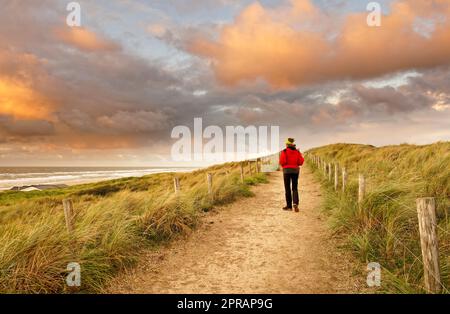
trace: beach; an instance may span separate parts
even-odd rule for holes
[[[180,167],[0,167],[0,190],[8,190],[14,187],[18,187],[36,185],[57,185],[59,184],[72,185],[97,182],[101,181],[110,180],[128,177],[141,177],[147,175],[158,173],[173,172],[189,172],[198,168]]]

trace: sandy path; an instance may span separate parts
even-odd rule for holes
[[[351,264],[347,258],[338,252],[326,226],[325,220],[319,212],[321,194],[319,186],[308,169],[304,167],[300,181],[301,213],[285,212],[280,209],[284,204],[284,192],[281,172],[271,174],[270,184],[261,185],[253,189],[257,197],[243,199],[207,215],[202,226],[187,238],[173,242],[169,247],[162,248],[157,252],[148,252],[139,266],[135,269],[118,277],[108,289],[107,293],[351,293],[358,292],[356,280],[351,275]]]

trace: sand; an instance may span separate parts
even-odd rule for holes
[[[337,243],[327,226],[326,219],[319,209],[322,197],[320,187],[309,170],[304,168],[300,180],[300,195],[301,201],[299,213],[282,211],[284,204],[284,192],[281,172],[270,174],[270,183],[253,188],[256,197],[242,199],[230,205],[218,208],[204,217],[202,225],[188,236],[156,251],[149,251],[144,254],[137,267],[123,273],[113,280],[105,292],[110,293],[282,293],[290,294],[303,293],[359,293],[364,279],[352,274],[355,269],[355,263],[337,247]]]

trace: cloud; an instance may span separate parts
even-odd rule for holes
[[[0,115],[10,115],[17,119],[39,119],[50,118],[51,112],[53,105],[47,100],[45,96],[41,94],[25,83],[0,77]]]
[[[403,7],[393,8],[380,29],[369,29],[365,23],[366,14],[343,15],[340,19],[306,1],[291,1],[289,5],[278,7],[254,4],[243,10],[233,23],[226,25],[215,16],[197,23],[198,16],[217,3],[213,0],[195,1],[196,11],[189,1],[176,0],[183,12],[183,6],[192,9],[186,19],[148,19],[148,15],[122,11],[123,6],[108,5],[107,12],[133,22],[128,27],[121,23],[108,24],[111,20],[102,20],[102,25],[88,24],[76,34],[69,28],[55,33],[64,26],[65,7],[56,1],[45,0],[45,5],[35,2],[10,1],[0,12],[0,152],[11,165],[20,160],[25,165],[43,158],[42,164],[48,165],[59,154],[63,155],[65,164],[102,164],[118,155],[139,155],[144,165],[152,159],[147,156],[154,154],[166,155],[170,149],[172,128],[178,125],[192,126],[194,117],[202,117],[205,125],[280,125],[282,138],[291,135],[300,139],[302,146],[315,146],[335,141],[361,141],[379,144],[410,140],[413,128],[421,129],[421,141],[446,138],[450,115],[450,67],[444,66],[450,55],[445,55],[447,39],[437,35],[446,33],[447,17],[439,17],[448,7],[447,2],[436,1],[408,2]],[[153,46],[155,40],[138,42],[145,50],[131,50],[129,32],[137,39],[141,36],[155,36],[173,48],[164,56],[151,54],[160,46]],[[390,72],[417,66],[416,75],[407,78]],[[176,15],[173,5],[159,0],[160,8],[170,7],[166,13]],[[85,10],[90,17],[83,21],[93,21],[98,11]],[[233,1],[233,11],[250,2]],[[377,85],[359,78],[377,76]],[[408,22],[414,16],[421,16],[421,23]],[[187,47],[204,58],[186,54]],[[121,163],[126,166],[133,161],[125,158]],[[144,4],[150,10],[155,6],[153,2]],[[227,84],[217,84],[214,75]],[[111,34],[113,40],[101,34]],[[275,88],[267,88],[267,81]]]
[[[362,104],[366,104],[366,105],[374,110],[377,108],[391,114],[397,112],[403,112],[412,111],[416,106],[419,107],[426,104],[414,102],[407,95],[396,89],[390,86],[386,87],[378,88],[368,88],[361,85],[357,85],[353,87],[353,90],[359,98]]]
[[[60,148],[88,149],[109,148],[139,148],[156,142],[165,134],[170,135],[167,122],[171,119],[177,120],[179,113],[178,106],[191,103],[195,96],[185,97],[183,90],[174,88],[183,85],[182,79],[167,71],[162,64],[132,54],[121,49],[121,44],[101,36],[102,30],[93,31],[89,28],[69,28],[61,18],[66,14],[65,7],[59,5],[57,1],[46,0],[46,4],[41,6],[36,3],[9,2],[0,12],[0,115],[9,117],[3,120],[0,129],[0,138],[8,143],[19,142],[26,146],[34,144],[30,132],[35,129],[41,145],[51,144]],[[11,17],[21,12],[21,19],[16,21]]]
[[[145,133],[164,130],[167,124],[168,117],[164,113],[158,112],[145,111],[132,112],[120,111],[111,116],[102,116],[97,119],[99,125],[110,130],[112,130],[121,134],[136,133]]]
[[[210,14],[216,10],[219,10],[225,7],[240,7],[243,3],[247,3],[252,0],[196,0],[192,1],[180,0],[171,0],[170,5],[171,9],[176,11],[178,14],[182,14],[186,15],[191,14],[195,15],[198,14]],[[167,5],[167,0],[155,0],[151,1],[157,5]]]
[[[377,87],[366,86],[363,82],[336,82],[313,86],[268,93],[255,93],[242,98],[238,104],[226,106],[224,113],[244,124],[272,124],[279,125],[286,129],[292,129],[300,126],[316,132],[333,133],[335,129],[345,130],[348,125],[365,122],[375,124],[381,122],[401,119],[407,121],[409,117],[420,113],[425,117],[438,110],[444,114],[450,114],[445,105],[450,103],[450,94],[449,67],[424,71],[419,75],[407,78],[403,85],[396,87],[389,86]],[[399,122],[399,127],[403,126]]]
[[[162,24],[150,24],[152,25],[148,25],[147,30],[149,33],[157,38],[163,38],[165,34],[169,31],[168,30],[166,26]]]
[[[17,136],[44,136],[53,135],[55,132],[54,126],[51,122],[44,120],[15,120],[10,116],[0,116],[0,129],[3,129],[8,135]]]
[[[392,3],[389,14],[382,17],[382,27],[368,27],[367,22],[367,12],[349,14],[340,19],[331,18],[308,0],[291,0],[289,5],[276,8],[266,8],[257,2],[245,8],[232,23],[224,26],[216,39],[200,37],[187,40],[186,49],[192,53],[212,60],[215,73],[220,82],[229,85],[235,85],[243,81],[253,81],[264,79],[275,88],[288,88],[336,80],[373,78],[389,73],[411,69],[426,69],[450,63],[450,3],[446,0],[432,0],[422,1],[396,0]],[[429,26],[425,30],[419,27],[421,22]]]
[[[69,27],[65,27],[56,29],[55,31],[55,35],[57,39],[62,40],[66,44],[70,45],[80,50],[91,52],[106,51],[115,51],[120,50],[120,46],[116,43],[101,37],[92,31],[85,28],[77,27]]]

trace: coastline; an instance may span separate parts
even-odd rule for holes
[[[41,172],[5,173],[0,173],[0,192],[9,191],[14,187],[18,187],[38,185],[62,185],[73,186],[85,184],[96,183],[125,178],[137,178],[160,173],[183,172],[191,172],[200,169],[199,167],[160,167],[138,168],[126,168],[120,167],[114,168],[102,168],[96,167],[89,170],[85,167],[83,171],[76,171],[81,168],[73,167],[74,168],[66,167],[64,171],[51,171],[60,168],[54,167],[42,167]],[[14,169],[13,167],[8,169]]]

